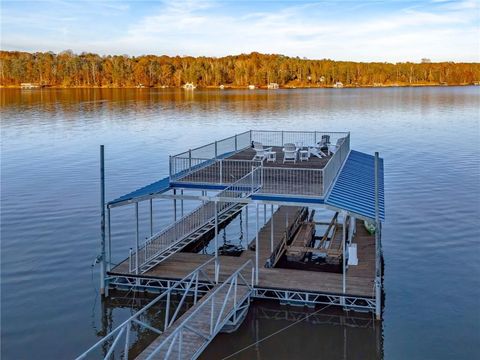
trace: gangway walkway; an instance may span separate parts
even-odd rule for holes
[[[196,359],[219,332],[227,325],[234,327],[238,326],[247,313],[254,284],[254,268],[253,263],[250,259],[241,266],[221,284],[216,286],[204,295],[200,301],[186,312],[170,327],[148,346],[136,359],[140,360],[163,359]]]

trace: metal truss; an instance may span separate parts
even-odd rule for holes
[[[327,305],[340,306],[348,310],[363,311],[375,311],[375,299],[373,298],[361,297],[346,295],[327,294],[301,291],[263,288],[256,287],[253,296],[254,298],[279,300],[282,303],[286,303],[294,305],[305,305],[310,306],[318,304]]]

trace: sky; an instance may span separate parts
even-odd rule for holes
[[[316,59],[330,58],[334,60],[395,62],[410,61],[419,62],[423,57],[435,61],[480,62],[480,0],[439,0],[417,1],[402,0],[334,1],[202,1],[176,0],[156,1],[78,0],[74,1],[62,0],[41,1],[1,0],[0,48],[4,50],[60,52],[69,49],[77,53],[90,52],[101,54],[124,54],[135,56],[147,54],[162,55],[221,56],[253,52],[272,53]]]

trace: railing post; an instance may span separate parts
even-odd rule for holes
[[[237,134],[235,134],[235,151],[238,151],[238,145]]]
[[[165,331],[167,330],[169,321],[170,303],[170,297],[171,293],[170,286],[170,281],[168,281],[167,286],[168,284],[166,307],[165,317],[164,330]]]
[[[191,154],[192,150],[190,148],[189,150],[189,172],[191,172],[192,162],[192,152]]]
[[[250,147],[251,145],[253,140],[252,131],[252,130],[249,131],[250,141]]]
[[[131,325],[130,322],[126,324],[126,329],[127,327],[125,338],[124,356],[124,359],[127,360],[128,360],[129,341],[130,333],[130,329]]]
[[[217,141],[215,141],[215,158],[219,157],[218,156],[218,150]]]
[[[133,250],[131,247],[129,250],[129,273],[132,273],[133,267],[132,260]]]
[[[223,176],[222,177],[223,168],[223,159],[220,159],[219,165],[219,169],[220,183],[220,184],[224,183],[222,182]]]
[[[281,134],[281,146],[285,145],[284,144],[284,132],[282,129]]]
[[[251,193],[255,192],[254,191],[254,166],[252,166],[251,177]]]
[[[171,179],[173,178],[172,165],[172,157],[173,156],[169,155],[169,175]]]

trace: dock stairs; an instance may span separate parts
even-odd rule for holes
[[[152,257],[139,266],[139,273],[144,274],[174,254],[180,251],[189,245],[199,240],[202,236],[215,229],[215,218],[213,217],[199,227],[192,231],[185,234],[177,240],[168,245],[159,251]],[[217,221],[219,225],[231,218],[243,208],[246,204],[233,204],[219,212]],[[206,211],[214,203],[210,202],[195,210],[199,212]],[[177,223],[181,224],[190,220],[191,214],[188,214],[180,219]],[[161,237],[162,233],[168,232],[169,228],[154,236],[157,238]]]

